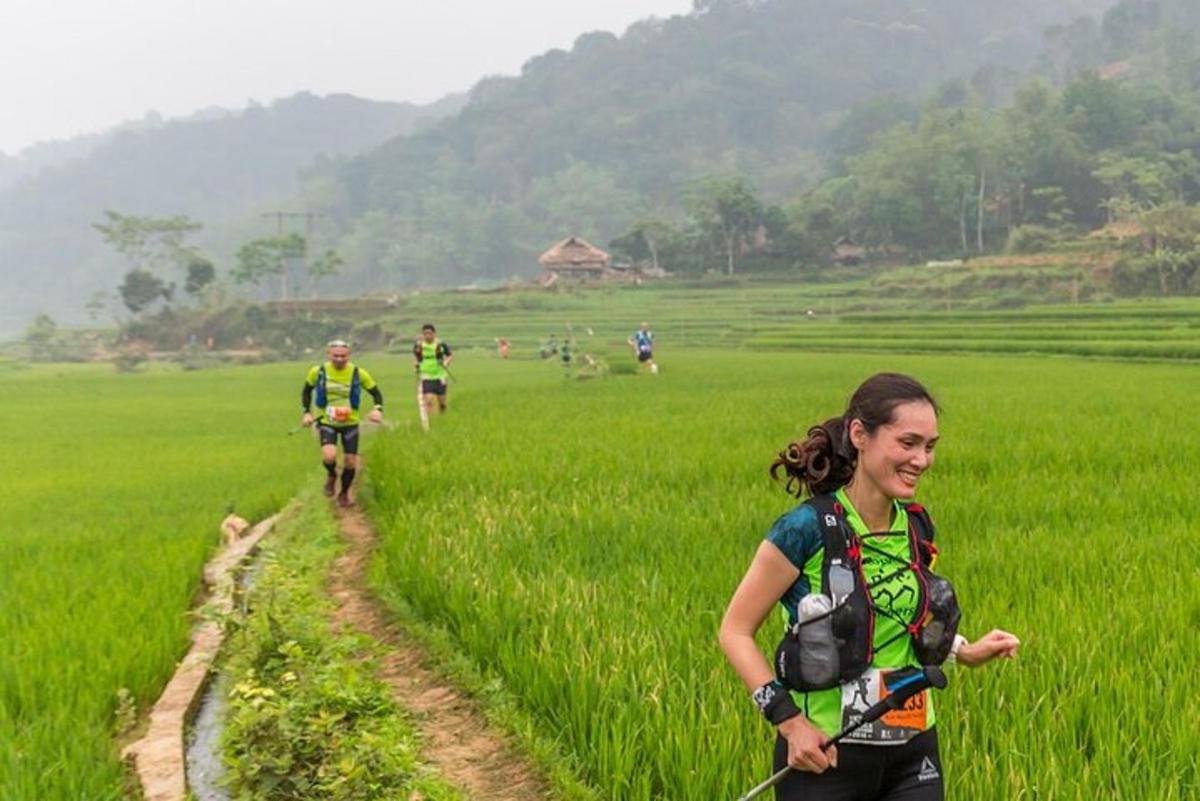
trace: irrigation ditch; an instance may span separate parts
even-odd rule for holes
[[[253,579],[253,560],[260,540],[273,528],[280,515],[276,514],[252,526],[232,514],[221,523],[226,545],[204,566],[205,597],[196,611],[202,620],[193,630],[191,647],[149,713],[145,735],[125,748],[122,755],[131,765],[146,801],[185,801],[190,788],[196,801],[227,801],[228,795],[220,785],[220,722],[224,696],[220,679],[212,670],[225,636],[218,619],[231,613]]]
[[[475,700],[433,669],[426,649],[393,621],[369,589],[365,572],[379,540],[369,521],[358,508],[337,512],[335,519],[345,549],[331,564],[324,589],[334,603],[329,611],[334,632],[363,634],[381,650],[374,672],[392,698],[417,724],[423,761],[453,790],[453,797],[499,801],[534,801],[559,797],[557,784],[517,746],[511,735],[494,727]],[[222,748],[232,677],[216,667],[226,637],[220,621],[237,611],[246,612],[247,599],[263,566],[257,556],[261,539],[273,529],[282,512],[252,526],[232,515],[221,524],[227,542],[204,568],[205,595],[193,611],[199,621],[193,631],[191,647],[146,718],[144,735],[122,751],[145,801],[230,801]]]

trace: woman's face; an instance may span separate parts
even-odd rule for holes
[[[860,420],[852,420],[850,430],[851,443],[858,449],[858,466],[855,479],[871,481],[886,497],[906,500],[914,497],[920,477],[933,464],[935,445],[939,437],[936,414],[932,405],[925,401],[912,401],[896,406],[892,423],[879,426],[873,434],[867,432]]]

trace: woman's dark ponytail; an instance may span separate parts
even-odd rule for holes
[[[809,429],[804,440],[790,443],[770,465],[770,474],[776,480],[786,480],[785,489],[798,497],[831,493],[846,485],[853,476],[857,460],[857,451],[849,439],[849,424],[854,419],[860,420],[867,432],[873,434],[880,426],[893,422],[895,408],[904,403],[918,401],[928,402],[937,413],[939,407],[927,389],[912,377],[894,373],[879,373],[869,378],[859,387],[851,398],[846,412]]]
[[[786,491],[801,498],[804,494],[817,495],[832,492],[848,483],[854,471],[857,454],[853,446],[849,442],[846,420],[842,417],[835,417],[809,429],[804,440],[790,443],[778,456],[771,465],[770,472],[774,479],[782,481],[781,472],[786,475]]]

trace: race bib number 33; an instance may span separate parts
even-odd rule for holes
[[[878,720],[863,726],[845,739],[855,742],[880,744],[902,743],[928,728],[928,689],[913,696],[900,708],[886,713]],[[846,727],[856,723],[870,706],[887,698],[890,693],[888,686],[888,678],[897,671],[872,669],[842,686],[842,725]]]

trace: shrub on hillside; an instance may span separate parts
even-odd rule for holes
[[[1034,253],[1046,250],[1058,241],[1059,235],[1055,230],[1044,226],[1028,224],[1014,227],[1008,237],[1005,249],[1006,253],[1013,254],[1025,254]]]

